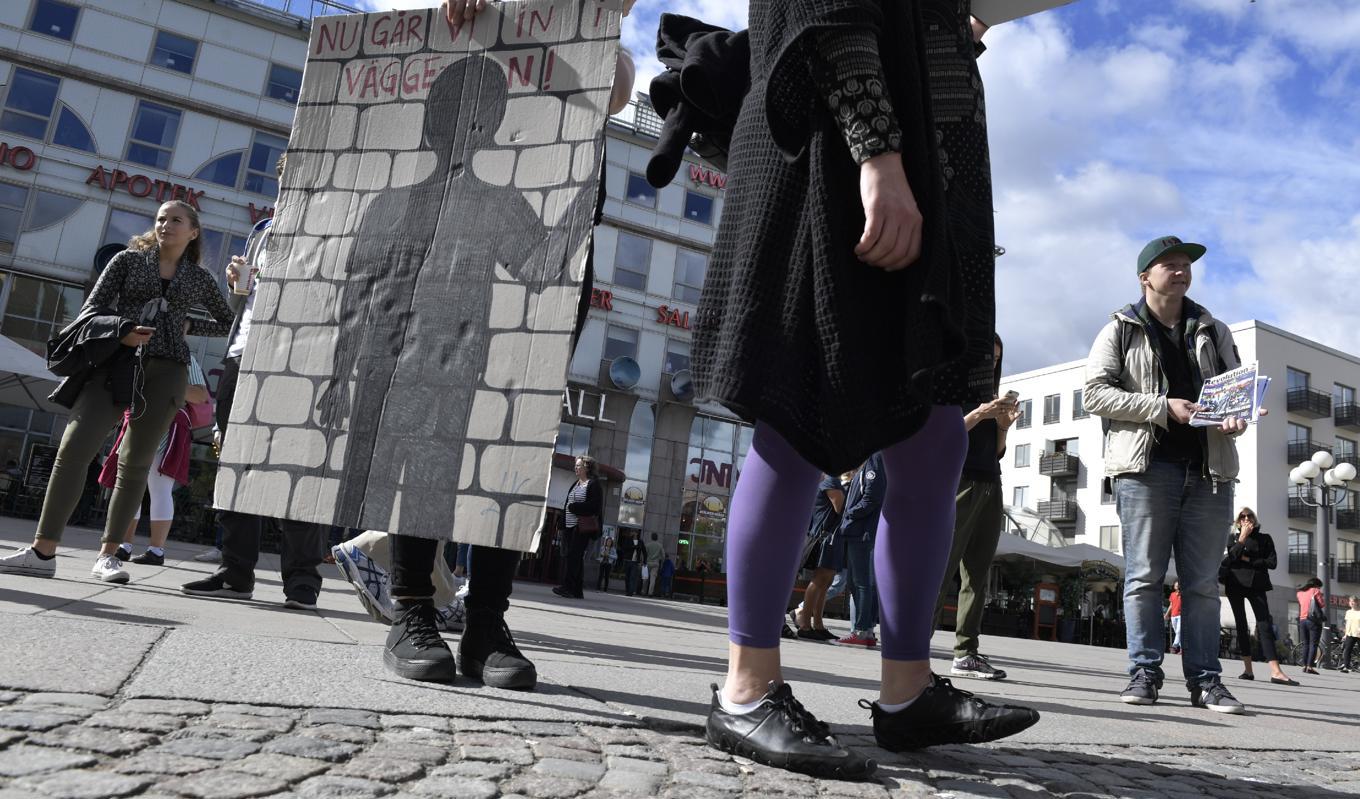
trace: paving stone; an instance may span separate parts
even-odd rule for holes
[[[579,795],[593,787],[595,783],[586,781],[553,776],[530,774],[521,774],[503,783],[502,788],[505,792],[522,794],[533,799],[568,799]]]
[[[630,744],[644,742],[636,727],[582,727],[582,733],[602,744]]]
[[[183,716],[195,716],[207,714],[212,708],[206,703],[189,700],[167,699],[151,699],[143,698],[127,700],[119,706],[119,710],[128,713],[161,714]]]
[[[542,758],[534,765],[533,771],[541,774],[581,780],[592,783],[596,782],[605,774],[605,767],[597,763],[584,763],[579,761],[559,758]]]
[[[69,726],[29,736],[29,742],[38,745],[85,750],[111,756],[127,755],[140,750],[156,742],[156,736],[145,733],[109,730],[80,726]]]
[[[533,745],[533,752],[539,758],[554,758],[570,760],[586,763],[597,763],[601,761],[602,757],[600,753],[571,748],[556,746],[546,741],[559,740],[559,739],[545,739],[545,741]]]
[[[340,776],[378,779],[386,782],[399,783],[421,776],[427,770],[424,764],[405,759],[377,757],[367,754],[361,754],[332,769],[329,773]]]
[[[579,736],[579,731],[574,724],[563,722],[541,722],[521,721],[514,724],[515,731],[527,736],[555,737]]]
[[[54,712],[45,708],[32,710],[21,709],[22,705],[16,708],[0,710],[0,728],[25,731],[45,731],[84,720],[84,716],[65,713]]]
[[[818,785],[823,795],[842,797],[864,797],[868,799],[877,799],[881,797],[888,798],[889,791],[884,785],[874,782],[856,782],[837,780],[821,780]]]
[[[231,765],[232,769],[265,777],[277,779],[291,784],[326,771],[328,767],[325,763],[313,759],[266,752],[260,752],[249,756]]]
[[[272,733],[266,731],[245,729],[220,728],[203,725],[193,725],[176,731],[164,737],[165,740],[198,739],[234,740],[261,743],[275,737]]]
[[[741,780],[735,776],[731,776],[718,773],[694,771],[679,771],[673,775],[672,780],[676,783],[698,786],[720,791],[740,792],[742,786]]]
[[[26,696],[19,702],[20,706],[36,705],[58,707],[80,708],[92,711],[103,710],[109,706],[110,700],[105,697],[92,694],[78,693],[34,693]]]
[[[8,704],[18,701],[23,698],[24,694],[13,691],[0,691],[0,704]]]
[[[376,730],[383,728],[378,714],[366,711],[345,709],[322,709],[309,710],[305,717],[308,724],[315,725],[337,724]]]
[[[287,785],[281,780],[240,772],[224,770],[213,770],[175,779],[166,783],[163,789],[198,799],[246,799],[274,794],[285,789]]]
[[[222,761],[237,760],[259,751],[261,747],[259,743],[228,738],[204,738],[192,737],[167,741],[157,746],[157,751],[172,754],[204,758]]]
[[[368,748],[365,754],[371,757],[385,758],[414,761],[426,765],[435,765],[445,762],[449,757],[449,749],[444,747],[431,746],[413,743],[405,744],[390,742],[379,742]]]
[[[447,750],[456,746],[454,736],[450,734],[426,729],[396,729],[394,730],[386,730],[379,735],[379,741],[396,743],[401,745],[414,744],[437,747]]]
[[[1010,799],[1011,795],[1005,787],[993,785],[987,782],[948,780],[936,783],[936,789],[962,799]]]
[[[309,778],[294,789],[297,796],[319,799],[374,799],[394,792],[395,788],[385,783],[367,779],[328,775]]]
[[[602,749],[605,755],[639,758],[637,759],[664,759],[667,755],[652,744],[603,744]]]
[[[532,763],[534,759],[532,753],[526,748],[467,746],[459,748],[459,753],[463,759],[513,763],[519,765],[527,765]]]
[[[292,718],[285,716],[271,716],[232,712],[221,712],[215,711],[207,718],[203,720],[203,724],[226,728],[260,730],[279,734],[288,732],[292,729],[294,722]]]
[[[25,734],[20,732],[12,731],[0,730],[0,747],[8,746],[9,744],[21,739],[25,738]]]
[[[376,736],[375,731],[369,728],[338,724],[324,724],[320,725],[299,727],[295,730],[297,734],[328,740],[357,744],[367,744],[372,742]]]
[[[137,731],[158,734],[167,734],[186,725],[186,718],[181,716],[156,713],[131,713],[119,708],[94,714],[85,722],[92,726],[115,729]]]
[[[601,753],[601,746],[596,741],[584,736],[579,735],[572,737],[563,737],[555,738],[543,742],[544,744],[559,748],[567,748],[594,753]]]
[[[445,731],[449,729],[449,723],[446,718],[437,716],[412,714],[388,714],[380,717],[380,723],[384,729],[415,728],[422,728],[440,731]]]
[[[504,733],[484,732],[461,732],[454,736],[456,742],[461,746],[496,747],[520,747],[527,746],[529,742],[524,736]]]
[[[450,776],[432,777],[424,779],[407,787],[411,792],[425,796],[454,797],[461,799],[494,799],[500,792],[496,784],[487,780]]]
[[[297,735],[290,735],[277,738],[265,745],[264,751],[335,762],[346,759],[359,750],[358,745]]]
[[[151,750],[137,754],[129,758],[120,760],[118,766],[119,771],[123,773],[138,774],[143,773],[156,775],[181,776],[218,767],[220,763],[215,760]]]
[[[637,773],[656,775],[664,775],[669,771],[669,767],[663,762],[627,757],[611,756],[605,759],[606,765],[610,771],[629,771]]]
[[[96,758],[87,754],[65,752],[50,748],[20,744],[0,751],[0,777],[16,777],[84,767],[96,763]]]
[[[281,717],[293,719],[299,719],[302,713],[296,709],[269,706],[242,704],[224,704],[213,706],[214,712],[229,713],[236,713],[272,717]]]
[[[722,761],[702,759],[675,758],[670,761],[671,770],[675,772],[692,772],[711,773],[723,776],[737,777],[741,772],[740,766],[729,760]]]
[[[454,776],[497,781],[506,777],[514,771],[515,767],[509,764],[484,762],[480,761],[464,761],[441,766],[430,772],[431,776]]]
[[[454,732],[474,732],[478,731],[512,733],[517,732],[517,725],[509,721],[503,720],[464,718],[453,718],[448,720],[448,728]]]
[[[635,796],[651,796],[655,794],[663,779],[661,775],[625,770],[609,770],[600,780],[598,784],[599,788]]]
[[[26,779],[21,784],[58,799],[101,799],[128,796],[141,790],[152,782],[150,778],[142,776],[129,776],[106,771],[91,771],[78,770],[63,772],[42,777]]]

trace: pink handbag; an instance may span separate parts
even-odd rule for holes
[[[188,415],[190,429],[197,429],[211,427],[215,422],[213,405],[211,401],[197,403],[188,403],[186,407]]]

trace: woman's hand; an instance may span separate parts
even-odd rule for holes
[[[866,218],[865,231],[854,253],[867,264],[890,271],[900,270],[916,261],[920,254],[923,220],[904,171],[900,154],[892,152],[870,158],[860,166],[860,191]]]
[[[470,21],[478,13],[486,8],[488,0],[443,0],[441,8],[450,24],[459,25],[466,21]]]
[[[135,348],[144,344],[151,338],[155,331],[153,327],[137,326],[133,328],[134,329],[119,340],[124,346],[133,347]]]

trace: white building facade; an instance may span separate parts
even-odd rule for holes
[[[1315,511],[1298,500],[1288,478],[1291,468],[1320,449],[1332,452],[1337,460],[1356,464],[1360,429],[1360,410],[1355,393],[1360,383],[1360,358],[1255,320],[1230,326],[1244,364],[1257,360],[1261,373],[1273,379],[1266,403],[1271,412],[1236,442],[1242,466],[1234,496],[1234,507],[1251,506],[1276,545],[1279,566],[1270,575],[1275,588],[1268,596],[1277,625],[1299,616],[1293,588],[1317,572],[1320,550]],[[1112,496],[1104,490],[1103,436],[1100,418],[1086,414],[1081,401],[1085,380],[1085,361],[1076,361],[1005,377],[1002,389],[1019,391],[1024,415],[1011,431],[1002,467],[1007,503],[1032,509],[1058,526],[1068,543],[1087,543],[1120,552],[1120,527]],[[1346,493],[1331,525],[1332,614],[1335,619],[1345,612],[1346,596],[1360,591],[1360,504],[1355,490]],[[1232,519],[1222,520],[1225,546]]]

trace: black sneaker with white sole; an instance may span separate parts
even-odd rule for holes
[[[786,684],[771,688],[755,710],[741,714],[729,713],[722,708],[716,683],[712,688],[711,708],[706,724],[706,738],[709,744],[725,752],[748,758],[762,764],[820,778],[865,780],[876,771],[876,761],[841,745],[823,722],[819,721],[794,698],[790,687]]]
[[[253,596],[253,579],[247,580],[230,575],[224,568],[209,577],[183,584],[181,590],[185,595],[224,598],[247,600]]]
[[[1121,701],[1127,704],[1140,705],[1152,705],[1156,703],[1161,685],[1161,680],[1145,669],[1138,669],[1132,676],[1128,685],[1120,695]]]
[[[457,667],[454,656],[439,633],[435,609],[431,600],[410,602],[397,602],[394,609],[396,616],[389,631],[384,652],[384,663],[389,670],[402,678],[432,682],[453,682],[456,678]]]
[[[950,680],[931,674],[931,683],[909,706],[897,712],[885,712],[877,702],[860,701],[860,706],[870,710],[875,738],[879,746],[891,752],[899,752],[937,745],[967,743],[985,743],[1014,735],[1034,725],[1040,719],[1039,712],[1027,707],[990,702],[953,686]]]
[[[164,555],[154,553],[148,549],[141,554],[131,558],[129,562],[140,565],[160,566],[164,565]]]
[[[963,657],[954,658],[951,668],[951,676],[988,680],[1004,680],[1007,675],[1005,671],[992,666],[986,657],[978,654],[970,654]]]
[[[1231,694],[1217,677],[1213,680],[1188,686],[1191,694],[1191,704],[1198,707],[1203,707],[1216,712],[1227,714],[1244,714],[1245,706]]]

